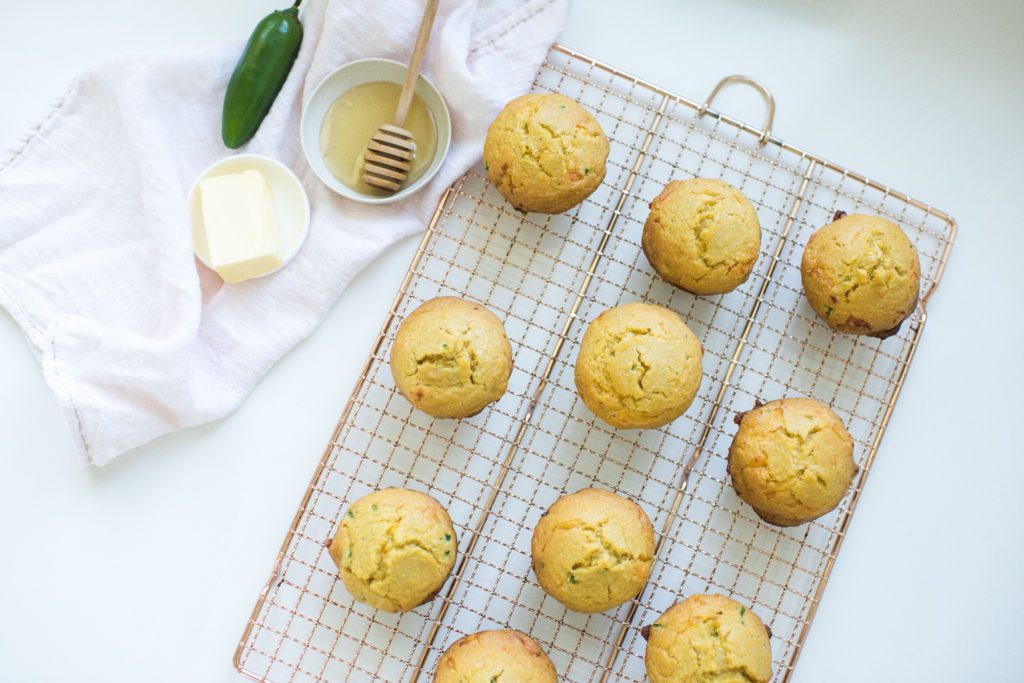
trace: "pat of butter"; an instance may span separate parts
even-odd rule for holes
[[[265,274],[281,266],[284,262],[275,205],[267,182],[261,171],[251,169],[240,173],[212,177],[202,180],[199,186],[203,221],[210,265],[226,282],[237,283]]]

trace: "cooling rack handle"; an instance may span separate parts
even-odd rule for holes
[[[776,107],[774,97],[767,87],[758,81],[748,76],[736,74],[727,76],[720,80],[698,110],[698,117],[704,116],[710,108],[715,98],[724,87],[733,84],[740,84],[752,87],[760,94],[765,101],[767,110],[766,120],[760,131],[759,141],[761,145],[766,144],[770,137],[774,121]]]

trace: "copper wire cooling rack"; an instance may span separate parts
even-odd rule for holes
[[[766,125],[756,129],[709,108],[715,93],[701,105],[560,46],[553,47],[532,89],[561,92],[582,102],[596,115],[612,143],[606,180],[579,208],[558,217],[516,213],[476,170],[446,191],[291,526],[235,653],[236,667],[252,679],[273,681],[428,680],[439,655],[457,638],[484,629],[511,627],[527,632],[543,646],[566,681],[645,680],[641,628],[685,595],[722,592],[751,607],[770,626],[775,681],[789,680],[921,335],[927,302],[940,278],[957,230],[949,215],[788,144],[770,134],[774,104],[765,88],[743,77],[729,77],[758,88],[770,106]],[[634,300],[657,302],[680,313],[704,344],[704,380],[698,397],[685,415],[661,430],[617,431],[596,420],[577,397],[571,373],[585,324],[607,307]],[[789,530],[766,525],[735,494],[727,478],[726,458],[736,415],[761,400],[810,395],[831,405],[854,435],[859,469],[850,492],[834,513]],[[387,614],[351,600],[341,584],[324,546],[349,502],[386,485],[426,490],[448,508],[458,531],[460,559],[437,599],[409,614]],[[568,611],[540,589],[530,569],[530,535],[541,514],[561,495],[595,484],[640,502],[658,529],[657,559],[649,583],[637,600],[607,613],[588,615]],[[839,210],[881,214],[898,222],[910,235],[922,260],[924,296],[897,336],[884,340],[835,334],[819,321],[802,296],[798,261],[808,236]],[[470,420],[435,420],[413,408],[395,389],[386,358],[399,321],[419,304],[442,294],[483,302],[504,320],[516,357],[509,390],[501,400]],[[739,188],[754,203],[765,235],[755,274],[739,289],[721,297],[696,297],[668,285],[654,275],[638,244],[649,203],[671,178],[719,177]]]

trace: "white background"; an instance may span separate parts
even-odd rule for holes
[[[576,1],[561,42],[692,98],[702,98],[725,73],[748,73],[770,85],[779,103],[776,131],[783,138],[932,203],[959,219],[961,231],[944,282],[931,303],[928,328],[796,672],[795,681],[1019,681],[1024,543],[1024,447],[1017,436],[1023,415],[1022,311],[1017,286],[1024,240],[1021,158],[1024,145],[1024,2],[850,0]],[[289,521],[415,248],[411,239],[390,251],[355,280],[319,331],[278,364],[239,412],[213,425],[168,436],[99,470],[78,466],[64,421],[15,323],[0,313],[0,681],[235,681],[230,657]],[[0,62],[0,146],[13,142],[82,67],[126,52],[194,48],[245,35],[276,0],[103,0],[4,1]],[[721,108],[757,124],[762,114],[756,96],[741,90],[721,99]]]

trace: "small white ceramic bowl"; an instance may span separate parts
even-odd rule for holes
[[[193,184],[188,196],[188,203],[194,251],[198,259],[205,265],[212,268],[206,242],[199,189],[199,183],[206,178],[242,172],[251,169],[259,170],[266,179],[273,197],[277,215],[284,257],[282,266],[259,277],[263,277],[282,268],[298,253],[308,234],[311,214],[308,197],[299,179],[287,166],[270,157],[253,154],[239,154],[219,160],[206,169]]]
[[[393,194],[384,196],[371,196],[353,190],[336,178],[327,167],[321,148],[321,133],[327,113],[338,97],[352,88],[367,82],[392,82],[400,85],[404,83],[407,67],[400,62],[379,58],[368,58],[347,63],[331,73],[321,81],[304,107],[300,130],[302,146],[308,163],[323,183],[337,193],[349,199],[370,204],[383,204],[397,201],[412,194],[428,183],[438,170],[447,154],[451,138],[451,123],[449,111],[439,90],[424,76],[420,74],[415,91],[431,112],[436,127],[437,142],[434,160],[417,180]]]

